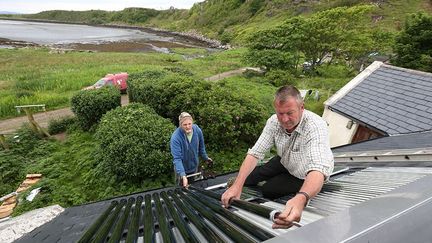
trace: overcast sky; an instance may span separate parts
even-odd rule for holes
[[[9,11],[7,12],[30,13],[36,13],[47,10],[74,10],[78,11],[87,10],[122,10],[128,7],[137,7],[152,8],[158,10],[168,9],[172,6],[179,9],[188,9],[192,7],[195,2],[201,2],[205,0],[0,0],[0,12]]]

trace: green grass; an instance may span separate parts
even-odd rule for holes
[[[37,160],[27,163],[24,169],[26,173],[42,173],[43,179],[32,187],[42,187],[41,191],[34,201],[30,202],[23,200],[14,211],[15,216],[27,211],[37,208],[49,205],[58,204],[64,207],[68,207],[85,203],[101,200],[118,196],[162,187],[172,182],[171,178],[167,177],[156,180],[145,180],[138,184],[134,184],[118,181],[111,177],[108,177],[98,169],[98,163],[96,149],[98,145],[93,136],[93,134],[79,131],[73,131],[68,134],[67,139],[63,142],[52,140],[41,141],[39,147],[35,147],[32,151],[32,154],[43,153],[43,156],[39,156]],[[41,151],[50,147],[51,153],[48,154]],[[29,190],[20,197],[24,197],[31,191]]]
[[[18,49],[14,50],[0,49],[0,119],[17,116],[14,106],[18,105],[45,104],[48,111],[68,106],[71,96],[77,91],[94,83],[99,79],[109,73],[126,72],[131,73],[145,70],[173,66],[182,66],[190,70],[200,78],[204,78],[220,72],[235,69],[241,67],[241,51],[237,50],[224,52],[218,52],[214,54],[201,56],[194,59],[184,59],[181,54],[141,53],[95,53],[73,52],[62,54],[51,54],[45,49]],[[203,49],[189,49],[187,50],[176,51],[183,54],[206,53]]]
[[[242,48],[219,52],[216,52],[202,58],[197,58],[187,61],[181,62],[182,66],[190,70],[199,78],[204,78],[212,76],[216,74],[240,68],[246,66],[242,61],[242,57],[246,49]]]

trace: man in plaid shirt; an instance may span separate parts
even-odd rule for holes
[[[292,86],[283,86],[277,90],[274,100],[274,106],[276,113],[269,118],[256,144],[249,150],[236,179],[232,186],[222,195],[221,201],[224,206],[228,206],[232,198],[240,198],[243,186],[253,186],[262,181],[266,181],[262,188],[263,197],[274,199],[292,193],[297,194],[287,202],[284,211],[275,218],[273,228],[288,228],[292,226],[294,221],[299,222],[304,208],[310,199],[314,197],[321,189],[324,182],[329,178],[334,166],[334,159],[330,148],[327,124],[321,117],[305,109],[303,100],[298,89]],[[256,167],[258,160],[262,160],[274,145],[278,154],[262,166]]]

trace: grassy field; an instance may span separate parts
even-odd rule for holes
[[[242,61],[242,56],[247,49],[243,48],[211,53],[203,49],[174,49],[174,54],[150,53],[107,53],[70,52],[63,54],[52,54],[46,49],[30,49],[0,50],[0,120],[21,115],[16,112],[14,107],[18,105],[45,104],[48,111],[69,106],[69,102],[72,95],[84,87],[92,84],[108,73],[126,72],[130,73],[153,69],[162,69],[168,67],[179,67],[189,70],[198,78],[205,78],[216,74],[246,66]],[[298,77],[294,83],[299,89],[314,89],[319,90],[323,98],[327,98],[345,84],[355,73],[333,67],[322,69],[323,76],[317,77]],[[262,98],[263,102],[271,105],[271,99],[274,88],[262,77],[247,78],[243,75],[226,79],[226,82],[250,94]],[[318,113],[322,113],[322,108],[314,104],[312,110]]]
[[[16,105],[45,104],[48,110],[69,106],[70,97],[77,91],[84,87],[92,84],[108,73],[126,72],[130,73],[142,71],[148,69],[155,69],[167,67],[183,67],[189,69],[198,77],[202,78],[243,66],[240,59],[241,50],[221,52],[210,55],[204,49],[176,49],[178,54],[144,53],[102,53],[70,52],[63,54],[52,54],[46,49],[18,49],[14,50],[0,49],[0,119],[16,116],[17,114],[14,108]]]

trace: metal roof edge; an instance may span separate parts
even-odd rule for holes
[[[378,230],[382,227],[398,223],[403,228],[409,228],[414,231],[417,228],[422,227],[429,222],[428,211],[423,211],[423,217],[417,218],[415,223],[405,220],[406,215],[426,205],[430,208],[432,203],[432,192],[429,187],[432,182],[432,176],[428,175],[411,183],[366,201],[343,210],[337,213],[306,225],[295,230],[289,231],[269,240],[265,241],[269,243],[290,242],[321,242],[325,243],[342,242],[349,242],[360,237],[369,237],[374,235],[374,231]],[[393,242],[398,237],[406,233],[402,230],[395,235],[389,236],[381,233],[380,237],[385,239],[385,241],[371,241],[374,242]],[[415,236],[409,236],[413,239],[425,238],[430,239],[430,232],[424,231]],[[416,242],[424,242],[421,240],[413,240]],[[397,242],[405,242],[407,241],[395,241]],[[363,243],[368,241],[359,241]]]
[[[324,102],[325,107],[326,106],[331,106],[353,89],[366,78],[385,63],[379,61],[375,61],[355,77],[328,99]]]
[[[426,147],[424,148],[400,149],[379,150],[367,151],[343,152],[339,152],[333,153],[334,155],[335,163],[342,162],[348,162],[352,164],[356,162],[361,162],[359,163],[368,162],[389,162],[393,164],[399,162],[409,162],[413,161],[417,162],[428,161],[432,161],[432,147]]]

